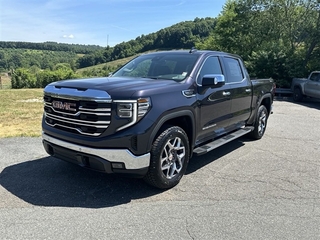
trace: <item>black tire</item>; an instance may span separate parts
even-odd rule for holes
[[[153,144],[151,151],[151,158],[150,163],[149,170],[144,179],[147,183],[157,188],[164,189],[168,189],[173,187],[178,184],[185,172],[188,164],[190,155],[188,138],[184,130],[177,126],[173,126],[168,128],[161,133],[156,139]]]
[[[253,131],[249,133],[249,135],[252,139],[257,140],[262,138],[265,132],[267,125],[268,116],[268,112],[265,106],[263,105],[261,105],[258,110],[257,112],[256,119],[254,125],[254,129]]]
[[[301,89],[299,87],[295,87],[293,93],[293,100],[296,102],[301,102],[303,98],[303,95]]]

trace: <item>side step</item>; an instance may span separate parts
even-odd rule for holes
[[[241,129],[227,135],[223,137],[206,144],[207,145],[205,145],[195,148],[193,152],[195,156],[203,155],[204,154],[217,148],[246,134],[252,131],[253,131],[254,127],[245,127]]]

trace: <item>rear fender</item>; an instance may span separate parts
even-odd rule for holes
[[[255,123],[256,117],[258,110],[261,105],[264,105],[268,111],[268,115],[270,115],[272,109],[272,105],[273,101],[272,95],[271,93],[267,93],[263,95],[262,94],[259,98],[258,96],[255,106],[253,106],[252,111],[252,113],[247,123],[248,125],[252,125]]]
[[[291,88],[292,92],[293,92],[295,88],[299,88],[301,91],[303,95],[305,95],[304,88],[304,84],[306,83],[307,79],[302,79],[294,78],[292,82]]]

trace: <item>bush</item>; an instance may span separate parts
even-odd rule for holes
[[[16,89],[25,88],[36,88],[36,79],[35,75],[31,73],[28,69],[23,68],[19,68],[19,69],[12,71],[12,75],[11,82],[12,88]]]
[[[80,76],[79,75],[75,73],[69,68],[62,67],[58,67],[57,70],[53,71],[49,70],[39,71],[35,73],[33,73],[28,69],[20,68],[13,71],[12,72],[12,88],[16,89],[25,88],[43,88],[50,83],[61,80],[79,78]]]
[[[80,76],[76,74],[70,69],[62,68],[58,68],[58,69],[54,71],[46,70],[38,73],[37,76],[37,87],[42,88],[43,88],[47,85],[53,82],[62,80],[79,78]]]

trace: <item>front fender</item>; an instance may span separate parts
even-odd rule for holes
[[[194,139],[196,126],[195,128],[195,118],[194,113],[190,110],[179,110],[181,111],[176,111],[165,115],[160,118],[157,122],[157,123],[149,137],[148,145],[147,147],[148,151],[151,151],[151,149],[153,142],[161,128],[167,123],[172,122],[177,118],[186,117],[190,118],[191,124],[191,126],[188,126],[188,130],[184,129],[187,133],[188,137],[189,137],[190,149],[193,149]]]

